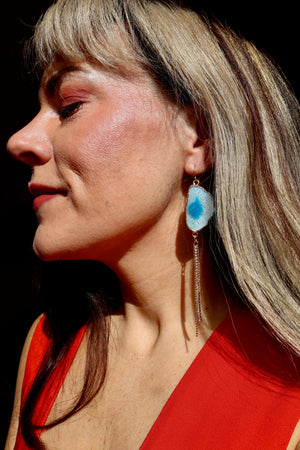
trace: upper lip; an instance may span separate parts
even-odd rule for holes
[[[48,195],[60,193],[65,193],[65,190],[60,187],[56,187],[42,184],[34,183],[29,183],[28,187],[30,192],[34,197],[45,194],[50,194]]]

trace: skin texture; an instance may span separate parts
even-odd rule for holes
[[[140,446],[171,393],[211,334],[228,313],[228,300],[211,266],[203,244],[201,269],[203,320],[196,338],[191,287],[191,236],[183,221],[187,183],[186,179],[209,170],[213,162],[208,153],[205,141],[199,139],[195,120],[188,110],[179,109],[167,99],[148,75],[140,69],[126,77],[110,73],[97,66],[86,63],[72,65],[59,61],[47,69],[43,77],[39,93],[41,106],[40,112],[29,124],[13,136],[8,143],[8,152],[32,168],[32,177],[29,187],[34,195],[48,193],[38,185],[45,185],[55,189],[47,199],[39,195],[34,202],[38,223],[33,245],[38,256],[45,260],[68,259],[92,259],[102,261],[112,268],[119,277],[123,300],[123,312],[112,318],[109,348],[109,365],[104,388],[87,408],[73,418],[54,428],[43,432],[42,439],[51,448],[92,449],[132,449]],[[83,341],[49,418],[55,419],[80,390],[83,377],[86,345]],[[14,414],[17,418],[22,379],[31,332],[20,364]],[[6,449],[13,449],[17,425],[16,418],[11,428]],[[126,403],[126,415],[122,412]]]
[[[146,74],[127,79],[110,74],[92,66],[84,65],[73,67],[58,64],[45,73],[40,91],[41,110],[31,123],[12,137],[8,144],[8,148],[14,156],[33,167],[32,183],[47,185],[61,190],[61,194],[42,204],[36,211],[39,223],[34,242],[34,249],[40,258],[50,260],[59,258],[68,259],[87,258],[101,260],[110,265],[112,252],[119,257],[135,242],[160,220],[166,220],[175,226],[169,212],[176,212],[183,197],[181,188],[184,171],[183,127],[190,133],[185,114],[174,112]]]
[[[194,312],[191,296],[191,254],[190,235],[182,219],[185,206],[186,187],[184,179],[207,170],[212,166],[204,144],[199,140],[195,120],[188,110],[180,110],[162,94],[147,73],[139,70],[125,78],[86,63],[71,67],[63,62],[58,62],[44,73],[39,94],[41,107],[37,116],[25,127],[13,136],[8,143],[8,151],[16,158],[32,167],[32,177],[29,187],[33,194],[48,193],[38,185],[45,185],[57,189],[46,201],[40,194],[34,202],[39,224],[34,239],[34,249],[39,257],[46,260],[83,258],[100,260],[110,266],[119,276],[123,299],[123,313],[112,318],[108,373],[103,393],[97,397],[85,414],[79,417],[74,430],[72,421],[43,434],[50,447],[67,448],[77,442],[81,449],[99,445],[101,437],[106,436],[101,448],[134,448],[139,446],[171,393],[213,330],[227,314],[224,298],[207,263],[207,291],[211,289],[211,295],[207,295],[206,318],[199,336],[195,338]],[[58,403],[66,404],[80,388],[84,364],[84,342],[73,366],[74,371],[67,377]],[[123,373],[125,392],[119,392],[119,374]],[[101,429],[97,420],[90,420],[89,413],[93,418],[106,417]],[[120,412],[125,400],[128,407],[126,418]],[[154,377],[153,373],[163,373],[165,377]],[[137,411],[137,405],[143,405],[143,411]],[[10,442],[14,442],[14,430],[10,436]],[[89,436],[87,441],[82,442],[82,436]],[[16,391],[19,396],[21,380]],[[54,418],[58,410],[53,407]]]

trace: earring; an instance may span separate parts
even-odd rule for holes
[[[198,335],[199,324],[201,321],[201,294],[200,271],[200,258],[199,249],[198,232],[207,225],[214,212],[214,204],[212,195],[199,185],[199,179],[195,176],[192,184],[189,189],[186,208],[186,219],[187,227],[192,231],[193,241],[193,255],[194,277],[194,293],[195,309],[196,331],[196,335]]]

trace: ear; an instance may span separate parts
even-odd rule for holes
[[[208,128],[205,120],[203,117],[199,119],[193,110],[185,110],[184,133],[185,138],[184,141],[185,163],[184,169],[186,173],[193,176],[202,174],[209,170],[214,163],[214,156],[210,140],[208,136]]]
[[[211,168],[214,163],[214,156],[211,148],[209,138],[202,141],[197,137],[192,146],[191,144],[187,150],[186,148],[185,167],[185,172],[190,175],[194,176],[202,174],[206,172]]]

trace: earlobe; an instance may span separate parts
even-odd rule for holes
[[[214,162],[214,155],[210,144],[210,140],[206,138],[203,142],[198,138],[194,144],[192,148],[188,149],[186,156],[185,165],[185,172],[188,174],[193,176],[202,174],[208,171],[213,166]]]

